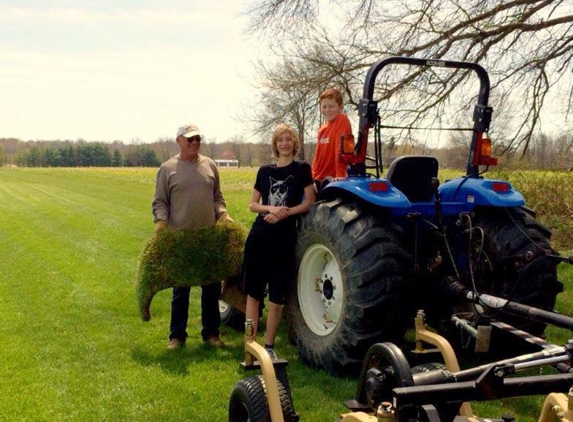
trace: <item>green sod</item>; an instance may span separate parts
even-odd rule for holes
[[[238,276],[241,270],[246,232],[242,226],[234,223],[227,223],[194,230],[187,230],[175,231],[167,229],[150,239],[143,250],[140,261],[136,287],[140,311],[143,320],[148,321],[151,317],[150,308],[152,299],[157,292],[174,287],[191,287],[220,282],[229,278]]]

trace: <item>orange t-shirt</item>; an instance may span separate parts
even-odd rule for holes
[[[328,177],[347,177],[347,166],[340,158],[340,140],[342,135],[351,134],[351,127],[349,119],[345,114],[341,113],[337,117],[321,126],[318,131],[316,149],[312,165],[312,175],[315,180],[321,181]]]

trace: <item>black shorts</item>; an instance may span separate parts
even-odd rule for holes
[[[295,274],[295,258],[296,228],[278,233],[255,233],[251,232],[246,240],[243,271],[245,292],[250,296],[260,301],[264,300],[267,284],[269,293],[269,301],[278,304],[284,304],[286,294],[289,284],[294,282]]]

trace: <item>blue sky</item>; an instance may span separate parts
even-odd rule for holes
[[[0,137],[15,137],[23,140],[82,139],[93,141],[153,142],[160,138],[174,137],[178,126],[187,123],[196,123],[206,136],[221,141],[246,131],[245,127],[235,120],[236,113],[253,91],[249,82],[251,63],[259,54],[252,39],[248,39],[242,32],[248,20],[241,14],[248,3],[242,0],[134,1],[128,0],[108,1],[46,0],[28,1],[0,0]]]

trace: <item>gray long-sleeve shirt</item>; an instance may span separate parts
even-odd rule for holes
[[[196,161],[190,161],[182,160],[178,154],[162,164],[157,173],[155,197],[152,206],[154,221],[166,221],[172,229],[196,229],[215,224],[219,214],[226,211],[226,205],[220,187],[219,173],[213,160],[200,154]]]

